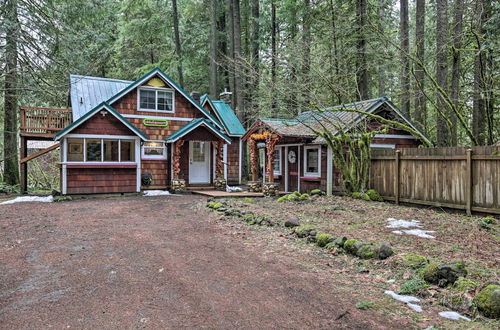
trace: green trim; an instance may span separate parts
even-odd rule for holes
[[[217,118],[223,125],[227,133],[232,136],[238,137],[242,137],[246,132],[244,128],[231,107],[228,104],[221,100],[212,100],[208,94],[204,94],[200,99],[202,107],[207,102],[216,114]],[[231,117],[235,118],[227,118],[228,114]],[[225,110],[222,108],[226,108]],[[240,127],[233,127],[238,126]]]
[[[57,141],[62,137],[67,134],[94,115],[99,111],[104,108],[114,115],[118,119],[126,126],[130,129],[143,140],[148,140],[147,136],[141,131],[126,119],[106,102],[103,102],[98,105],[92,110],[88,112],[77,120],[69,125],[61,131],[56,134],[54,139]]]
[[[186,125],[181,128],[168,137],[163,140],[170,142],[174,142],[201,125],[205,125],[217,135],[230,144],[232,140],[228,136],[221,132],[206,119],[202,118],[194,119]]]
[[[156,67],[148,73],[143,76],[127,87],[106,101],[110,105],[112,104],[124,95],[128,93],[133,89],[137,87],[143,83],[147,78],[153,75],[158,74],[179,92],[199,110],[215,124],[222,129],[224,128],[220,123],[197,102],[185,91],[170,78],[167,74],[163,72],[160,68]]]
[[[160,127],[168,127],[169,123],[169,120],[165,119],[143,118],[143,123],[145,126]],[[159,123],[148,123],[148,121],[154,121]]]

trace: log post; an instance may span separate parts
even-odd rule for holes
[[[27,193],[28,179],[28,162],[26,161],[20,163],[20,179],[21,191],[22,195]],[[20,151],[20,158],[21,160],[27,157],[28,153],[27,148],[27,138],[21,136],[20,142],[21,146]]]
[[[267,170],[268,182],[274,182],[274,158],[275,146],[279,139],[275,136],[270,135],[266,137],[266,141],[267,159],[268,159],[267,166]]]
[[[252,177],[252,181],[257,181],[258,179],[258,151],[257,147],[256,142],[253,138],[248,139],[248,143],[250,154],[250,158]]]
[[[400,150],[396,150],[395,159],[395,180],[394,184],[395,196],[395,202],[398,206],[399,202],[400,192],[399,193],[400,187],[400,155],[401,151]]]
[[[465,184],[466,190],[465,194],[466,202],[466,212],[468,216],[471,216],[473,195],[473,191],[472,160],[472,149],[468,149],[466,152],[466,186]]]

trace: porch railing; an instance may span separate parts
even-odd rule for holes
[[[71,109],[40,108],[34,107],[20,107],[20,132],[22,136],[52,137],[67,126],[72,123],[72,114]]]

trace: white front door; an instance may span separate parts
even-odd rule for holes
[[[210,154],[209,149],[210,142],[196,141],[189,141],[189,184],[198,183],[210,183]]]

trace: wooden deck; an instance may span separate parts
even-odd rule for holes
[[[255,197],[264,197],[263,193],[250,192],[246,191],[240,192],[235,192],[229,193],[224,191],[212,190],[191,190],[192,193],[205,196],[217,198],[234,198]]]

